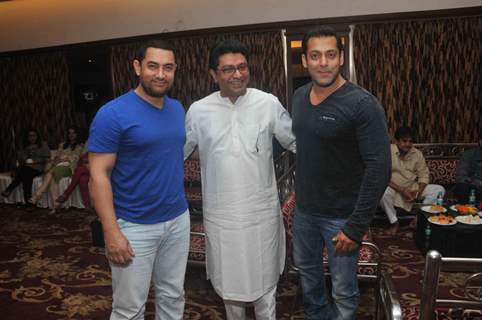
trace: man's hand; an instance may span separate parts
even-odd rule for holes
[[[127,239],[122,233],[121,231],[117,230],[105,234],[106,252],[106,256],[108,260],[114,264],[119,265],[126,265],[130,263],[135,255],[133,250],[130,245]]]
[[[418,193],[417,191],[411,191],[407,188],[403,188],[401,193],[404,198],[409,202],[412,202],[416,200]]]
[[[332,239],[336,244],[335,247],[335,251],[338,253],[348,253],[358,248],[359,245],[354,241],[349,238],[341,231],[339,231],[337,235]]]

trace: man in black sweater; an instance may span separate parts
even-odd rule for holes
[[[345,80],[340,73],[340,68],[343,64],[343,47],[340,39],[332,28],[320,27],[310,31],[304,35],[302,61],[313,81],[298,89],[293,97],[293,129],[297,140],[296,179],[296,208],[294,222],[294,261],[300,272],[305,314],[305,319],[355,319],[358,301],[357,267],[360,243],[369,226],[380,199],[389,182],[391,170],[390,146],[384,111],[375,97],[365,90]],[[327,248],[333,288],[333,304],[330,304],[326,293],[322,262],[323,247]]]
[[[480,130],[479,135],[478,147],[465,151],[462,156],[458,164],[455,175],[456,184],[454,190],[455,195],[460,203],[469,203],[470,192],[473,192],[477,203],[482,202],[482,130]]]

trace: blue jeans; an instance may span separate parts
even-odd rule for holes
[[[145,305],[147,299],[152,278],[153,286],[155,293],[156,320],[179,320],[183,318],[184,306],[184,282],[190,239],[190,223],[188,211],[172,220],[155,224],[136,224],[121,219],[117,220],[122,233],[126,236],[136,256],[128,266],[119,266],[111,264],[113,297],[111,320],[130,319],[144,319]]]
[[[358,305],[359,295],[357,275],[357,267],[359,255],[359,250],[341,255],[335,252],[335,247],[331,240],[346,223],[347,219],[338,219],[304,214],[296,207],[293,228],[294,262],[299,271],[301,281],[305,319],[316,320],[324,319],[329,320],[337,319],[342,320],[355,319]],[[329,299],[326,291],[322,252],[324,247],[327,248],[332,285],[332,299]]]

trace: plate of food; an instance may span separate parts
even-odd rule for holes
[[[457,220],[451,216],[450,215],[438,214],[440,215],[435,215],[428,218],[428,221],[434,224],[447,226],[454,225],[457,223]]]
[[[482,220],[480,216],[476,215],[465,215],[463,216],[461,215],[456,217],[456,220],[461,223],[473,225],[480,225],[482,224]]]
[[[476,207],[471,205],[467,205],[457,204],[455,205],[450,206],[450,207],[451,210],[456,211],[460,214],[463,215],[469,214],[473,215],[477,214],[478,211]]]
[[[438,205],[428,205],[426,206],[421,207],[421,211],[422,210],[428,213],[436,214],[440,213],[444,213],[448,210],[442,206]]]

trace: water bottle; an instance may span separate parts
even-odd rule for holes
[[[424,246],[425,252],[428,252],[430,248],[430,241],[431,233],[430,222],[427,221],[427,224],[425,230],[425,241]]]
[[[442,192],[439,192],[436,199],[436,205],[443,206],[443,196]]]
[[[469,200],[469,204],[475,206],[476,204],[476,200],[475,189],[471,189],[470,191]]]

